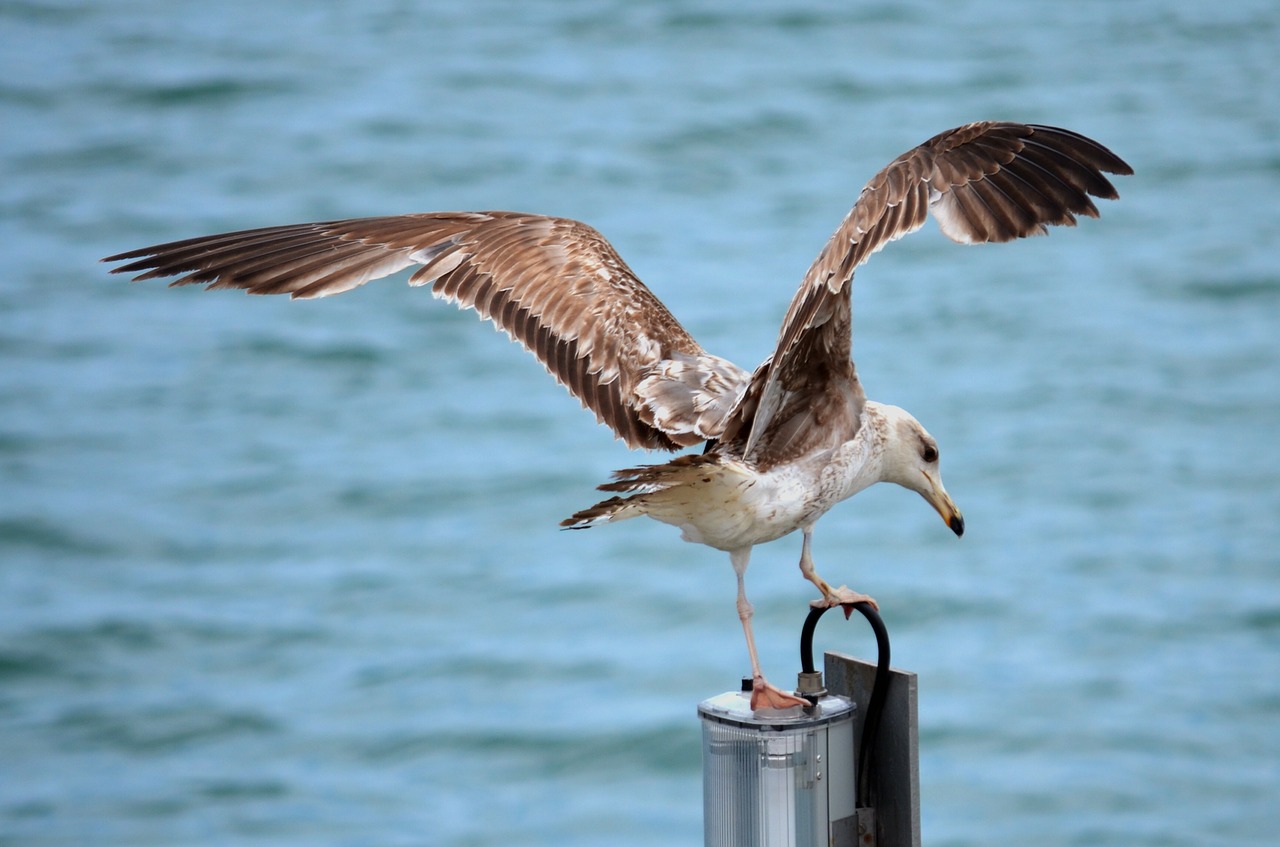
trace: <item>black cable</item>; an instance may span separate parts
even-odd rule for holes
[[[890,646],[887,630],[881,617],[871,604],[864,601],[853,605],[868,621],[876,635],[878,654],[877,668],[863,726],[858,758],[856,799],[858,808],[865,808],[870,806],[868,777],[871,751],[876,737],[887,694],[890,660]],[[802,627],[800,646],[802,670],[807,673],[815,672],[812,643],[817,622],[829,607],[812,607]]]

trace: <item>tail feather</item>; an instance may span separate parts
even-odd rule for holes
[[[602,491],[625,493],[629,496],[615,496],[579,511],[561,522],[560,526],[567,529],[585,529],[602,524],[637,517],[648,513],[646,497],[703,476],[709,467],[718,463],[716,458],[703,454],[679,456],[670,462],[619,470],[612,474],[613,480],[597,487]]]
[[[560,522],[560,526],[565,529],[586,529],[602,524],[635,516],[623,514],[627,509],[629,498],[613,497],[575,513],[570,517]]]

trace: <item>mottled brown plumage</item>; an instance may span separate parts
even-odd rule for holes
[[[945,235],[960,243],[1002,242],[1047,232],[1047,225],[1076,225],[1076,215],[1099,216],[1089,194],[1113,200],[1119,195],[1102,173],[1130,174],[1129,166],[1099,143],[1063,128],[986,122],[963,126],[938,135],[895,159],[868,182],[851,210],[810,267],[785,316],[773,356],[755,372],[748,395],[755,395],[753,407],[742,404],[729,421],[726,435],[748,432],[743,453],[767,466],[831,441],[821,429],[792,419],[806,416],[810,401],[844,388],[853,420],[863,400],[862,389],[848,364],[851,348],[849,284],[856,268],[887,244],[922,227],[931,210]],[[815,390],[814,372],[829,368],[834,380]],[[808,443],[778,436],[805,431]],[[827,407],[839,406],[837,400],[827,399]]]
[[[1049,225],[1075,225],[1077,215],[1098,216],[1092,197],[1117,197],[1104,173],[1131,174],[1129,166],[1103,146],[1072,131],[1044,126],[984,121],[944,132],[903,154],[873,177],[804,277],[781,325],[774,352],[752,373],[703,350],[597,231],[577,221],[511,212],[429,213],[271,227],[190,239],[122,253],[104,261],[128,261],[112,272],[138,273],[137,280],[178,276],[173,285],[195,284],[304,298],[332,295],[416,265],[409,281],[486,318],[532,352],[561,383],[630,446],[674,450],[710,440],[707,453],[620,472],[601,489],[618,493],[563,522],[576,528],[643,514],[680,527],[685,538],[728,551],[738,576],[738,607],[756,680],[755,705],[785,706],[798,701],[765,682],[756,657],[743,579],[752,546],[802,529],[801,571],[822,591],[824,604],[847,603],[864,596],[831,587],[815,573],[808,549],[814,523],[836,503],[877,482],[890,481],[921,493],[958,535],[965,523],[940,482],[937,444],[907,412],[867,400],[851,359],[850,283],[856,268],[881,247],[921,227],[931,211],[946,236],[962,243],[1001,242],[1046,232]]]
[[[205,284],[209,289],[239,288],[253,294],[288,294],[295,299],[335,295],[417,264],[409,285],[430,285],[434,295],[475,311],[531,351],[551,373],[631,447],[673,450],[713,437],[747,376],[740,368],[706,353],[595,230],[577,221],[509,212],[417,214],[271,227],[180,241],[113,256],[106,261],[134,260],[116,272],[142,272],[136,280],[179,276],[171,285]]]

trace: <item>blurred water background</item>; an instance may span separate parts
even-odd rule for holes
[[[746,666],[727,559],[649,521],[563,534],[556,521],[595,499],[594,484],[637,461],[513,344],[398,279],[311,304],[129,284],[95,261],[108,253],[214,231],[338,217],[430,210],[507,208],[577,217],[598,227],[707,348],[752,368],[768,351],[795,284],[870,175],[909,146],[956,124],[993,117],[1064,125],[1102,140],[1136,167],[1100,220],[1013,245],[960,249],[929,227],[875,257],[855,283],[855,356],[871,397],[909,407],[942,443],[946,480],[970,527],[958,542],[916,496],[883,486],[840,506],[820,524],[814,551],[822,573],[878,597],[895,644],[895,664],[919,673],[924,837],[928,845],[1265,845],[1280,833],[1280,256],[1280,6],[1271,0],[1082,2],[540,2],[0,0],[0,845],[694,845],[702,842],[697,701],[733,687]],[[757,549],[748,578],[766,670],[785,683],[811,588],[798,577],[798,537]],[[823,622],[818,646],[868,655],[874,646],[862,627]]]

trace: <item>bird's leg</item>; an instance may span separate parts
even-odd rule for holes
[[[867,602],[878,611],[878,604],[870,596],[853,591],[846,586],[834,589],[816,573],[811,554],[811,541],[813,528],[810,524],[802,529],[803,536],[801,557],[799,565],[803,576],[817,587],[823,595],[821,599],[811,601],[811,606],[818,608],[830,608],[838,605],[843,607],[846,618],[852,613],[854,603]]]
[[[731,559],[737,578],[737,609],[744,631],[753,677],[752,692],[750,704],[753,710],[764,708],[783,709],[798,705],[807,706],[808,701],[783,691],[770,683],[764,677],[760,667],[751,624],[754,609],[746,597],[744,579],[751,548],[732,552]]]

